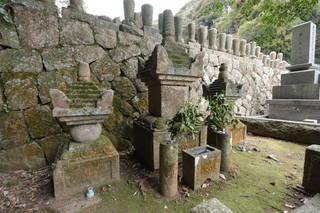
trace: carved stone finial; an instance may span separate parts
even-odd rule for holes
[[[124,0],[123,2],[124,10],[125,22],[126,24],[130,24],[134,22],[134,16],[135,4],[134,0]]]
[[[163,31],[163,13],[160,13],[158,19],[158,24],[159,30],[162,35]]]
[[[217,50],[217,29],[215,28],[213,28],[209,30],[209,36],[208,34],[209,40],[209,47],[210,49]]]
[[[195,42],[195,23],[191,22],[193,23],[189,23],[188,28],[189,41],[191,42]]]
[[[73,9],[75,9],[79,11],[84,12],[83,1],[84,0],[70,0],[70,5],[69,7]]]
[[[79,62],[78,73],[78,80],[81,81],[90,81],[91,74],[89,64],[84,62]]]
[[[177,16],[174,17],[175,33],[175,37],[176,41],[182,43],[183,41],[183,19],[181,17]]]
[[[144,4],[143,6],[142,4],[141,10],[143,26],[149,26],[151,27],[153,23],[153,6],[149,4]]]
[[[166,39],[170,39],[174,40],[175,33],[174,26],[174,18],[173,14],[171,10],[165,10],[163,13],[163,38]]]
[[[223,63],[220,65],[219,72],[218,80],[219,79],[223,79],[228,78],[228,68],[227,64]]]
[[[208,30],[206,26],[200,26],[198,33],[198,39],[201,46],[204,47],[206,44],[207,39],[208,35]]]

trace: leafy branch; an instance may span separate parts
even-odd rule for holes
[[[198,106],[188,103],[185,106],[181,107],[177,113],[175,115],[168,123],[169,131],[171,134],[171,139],[173,139],[179,136],[184,135],[188,135],[193,137],[194,139],[195,134],[199,132],[198,131],[195,127],[203,124],[203,114],[199,111]]]

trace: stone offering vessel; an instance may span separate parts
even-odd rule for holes
[[[61,198],[85,191],[88,186],[99,187],[119,179],[119,155],[109,138],[101,135],[101,124],[107,116],[112,113],[113,90],[105,90],[96,85],[95,83],[90,81],[90,71],[89,64],[80,62],[78,74],[78,81],[67,88],[65,92],[60,91],[56,89],[51,89],[50,94],[53,106],[53,116],[70,128],[70,132],[73,140],[68,143],[62,145],[59,149],[53,174],[54,191],[55,197]]]

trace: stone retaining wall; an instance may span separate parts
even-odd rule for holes
[[[112,22],[110,18],[102,16],[95,16],[82,13],[69,9],[63,9],[61,18],[56,7],[37,1],[14,0],[11,8],[14,24],[0,22],[0,107],[0,171],[16,169],[38,168],[53,162],[59,145],[69,139],[66,129],[52,118],[50,100],[48,93],[49,88],[65,89],[67,85],[76,81],[77,61],[83,61],[89,63],[95,80],[104,87],[115,91],[114,104],[114,112],[104,123],[104,132],[120,150],[124,148],[131,142],[133,119],[148,111],[148,92],[146,86],[137,78],[137,74],[151,54],[155,46],[161,42],[161,35],[145,28],[126,27]],[[214,81],[218,73],[218,66],[223,62],[228,62],[231,68],[230,73],[231,79],[244,85],[243,98],[236,103],[238,112],[244,115],[262,114],[266,110],[265,100],[271,97],[271,87],[279,84],[280,73],[284,71],[280,66],[265,66],[260,59],[252,59],[248,57],[241,57],[222,52],[205,49],[207,55],[204,78],[190,89],[190,98],[194,100],[199,98],[202,93],[202,84],[208,84]],[[191,55],[201,50],[197,43],[189,43]]]

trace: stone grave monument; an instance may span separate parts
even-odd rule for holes
[[[142,116],[134,122],[134,144],[137,157],[150,169],[159,169],[159,149],[160,143],[170,139],[170,135],[167,129],[166,122],[167,118],[173,117],[180,107],[184,105],[188,102],[189,92],[189,86],[194,82],[200,79],[203,74],[203,62],[204,54],[202,53],[195,57],[195,59],[190,58],[183,44],[175,41],[175,35],[174,16],[170,10],[165,10],[163,14],[163,37],[162,45],[157,45],[154,50],[152,55],[146,63],[143,71],[138,74],[141,79],[147,84],[149,91],[149,115]],[[206,145],[206,127],[201,127],[199,137],[195,139],[195,145]],[[184,148],[189,148],[184,146],[182,141],[179,145],[180,152]],[[185,145],[193,144],[187,141]]]
[[[112,113],[113,91],[101,89],[95,83],[90,81],[90,71],[89,64],[80,62],[78,74],[78,81],[67,88],[65,92],[60,91],[56,89],[51,89],[50,94],[53,106],[53,117],[55,117],[69,128],[73,140],[59,148],[53,174],[54,193],[55,197],[59,198],[83,192],[90,186],[97,187],[119,179],[119,154],[109,139],[101,134],[102,129],[101,124],[107,116]]]
[[[238,98],[239,100],[241,92],[242,86],[243,85],[236,84],[231,81],[228,77],[228,66],[225,64],[221,64],[220,66],[218,79],[216,80],[208,87],[206,96],[209,96],[217,94],[223,93],[227,102],[234,103]],[[232,126],[227,127],[228,131],[232,134],[232,144],[234,145],[242,141],[246,140],[247,133],[247,129],[246,125],[241,122],[239,122],[237,126],[235,128],[231,127]],[[208,138],[212,138],[210,131],[208,131]]]
[[[286,68],[291,72],[281,75],[281,86],[277,86],[273,87],[273,99],[266,102],[269,104],[269,118],[286,120],[299,121],[312,120],[315,122],[320,122],[320,71],[318,65],[315,64],[316,27],[316,25],[311,22],[306,22],[293,28],[292,53],[292,65]]]

